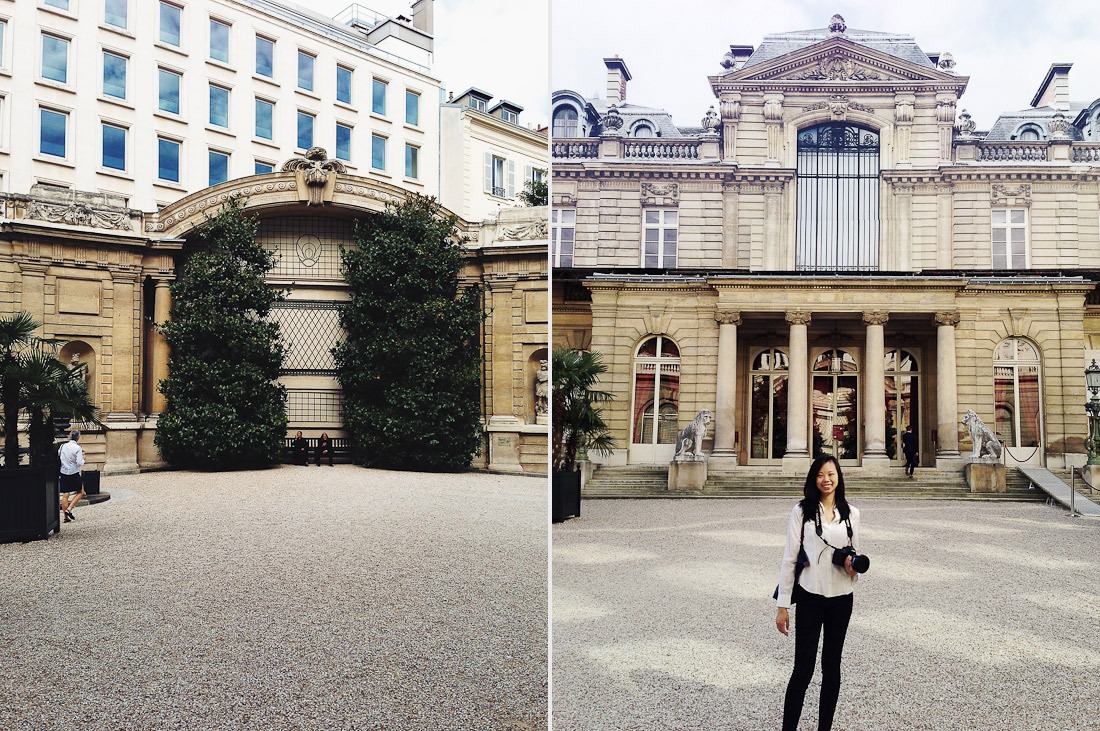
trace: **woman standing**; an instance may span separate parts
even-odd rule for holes
[[[847,629],[853,608],[853,590],[857,575],[849,554],[841,566],[833,563],[834,549],[850,546],[859,551],[859,511],[846,502],[840,465],[832,455],[820,455],[812,464],[805,482],[803,499],[791,512],[778,589],[776,626],[781,633],[788,635],[790,624],[789,609],[796,599],[798,609],[795,630],[795,661],[784,702],[783,731],[796,731],[802,712],[806,691],[813,674],[819,638],[824,630],[822,649],[822,680],[818,731],[830,731],[839,694],[841,658]],[[801,546],[805,550],[805,564],[796,582],[795,569]]]

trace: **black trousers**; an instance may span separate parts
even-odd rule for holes
[[[916,466],[918,466],[918,455],[915,453],[906,453],[905,456],[906,460],[906,464],[905,466],[907,475],[912,475]]]
[[[853,607],[853,594],[828,598],[802,591],[795,606],[795,659],[794,668],[786,690],[782,731],[796,731],[803,708],[805,695],[813,675],[819,639],[824,631],[822,647],[822,682],[819,711],[819,731],[831,731],[839,693],[841,678],[841,661],[844,642]]]

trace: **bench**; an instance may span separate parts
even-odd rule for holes
[[[333,462],[349,463],[353,461],[352,449],[350,439],[337,437],[329,439],[332,451]],[[316,450],[320,437],[305,437],[307,445],[307,464],[316,464]],[[291,464],[295,464],[295,458],[293,446],[294,437],[284,439],[284,445],[283,462]]]

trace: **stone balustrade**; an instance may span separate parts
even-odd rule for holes
[[[1047,143],[1025,142],[981,142],[978,147],[978,162],[1044,162],[1048,160]]]
[[[1100,145],[1094,144],[1078,144],[1073,145],[1071,152],[1071,161],[1077,163],[1096,163],[1100,162]]]
[[[681,141],[623,140],[623,158],[628,159],[663,160],[696,160],[700,158],[700,142],[696,140]]]
[[[698,139],[662,140],[648,138],[644,139],[619,138],[607,136],[599,139],[553,140],[551,147],[553,159],[594,159],[610,157],[627,160],[659,160],[687,161],[698,160],[708,156],[701,151],[705,141]],[[711,152],[711,157],[717,157],[717,149]],[[712,145],[716,145],[716,141],[712,141]]]
[[[578,139],[569,141],[554,140],[552,144],[552,157],[562,159],[595,159],[599,157],[599,151],[600,145],[599,140]]]

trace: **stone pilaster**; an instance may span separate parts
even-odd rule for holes
[[[722,94],[720,102],[720,110],[722,121],[722,133],[723,147],[722,156],[725,162],[736,164],[736,139],[741,109],[741,95],[738,93]]]
[[[935,320],[937,327],[937,427],[938,438],[936,446],[937,467],[941,460],[959,459],[958,426],[958,400],[955,337],[955,327],[961,319],[958,312],[951,311],[935,313]]]
[[[716,394],[716,410],[714,424],[714,445],[710,460],[716,467],[732,467],[737,465],[737,455],[735,446],[736,424],[736,395],[737,329],[742,320],[740,312],[718,310],[715,315],[719,330]]]
[[[790,324],[789,351],[790,360],[789,369],[787,416],[787,439],[786,452],[783,458],[783,469],[785,473],[797,473],[805,470],[808,466],[810,456],[808,446],[809,359],[808,350],[808,326],[811,320],[811,313],[800,310],[787,312],[785,319]]]
[[[164,395],[159,391],[159,383],[169,376],[168,362],[170,354],[170,350],[165,337],[158,329],[154,327],[151,346],[152,372],[153,378],[151,412],[155,414],[161,414],[165,412],[167,403]],[[157,278],[155,282],[153,322],[157,325],[165,323],[170,317],[171,307],[170,280],[166,278]]]
[[[896,164],[901,167],[907,167],[911,165],[910,156],[912,130],[914,114],[915,94],[897,93],[895,97],[895,150]]]
[[[771,167],[778,167],[782,165],[781,157],[782,151],[783,95],[779,92],[769,92],[764,95],[764,114],[767,136],[767,158],[764,166]]]
[[[135,402],[136,365],[139,355],[135,348],[136,334],[135,308],[137,300],[137,275],[134,271],[111,271],[112,285],[112,338],[110,351],[112,391],[108,421],[135,421],[137,406]]]
[[[884,360],[885,356],[884,339],[884,327],[889,318],[888,314],[879,311],[863,312],[863,322],[866,328],[866,341],[864,373],[864,440],[863,467],[886,467],[890,464],[886,449],[886,409]]]
[[[939,93],[936,99],[936,118],[939,136],[939,155],[941,164],[950,164],[952,160],[956,103],[957,99],[955,95],[950,93]]]
[[[764,271],[777,271],[785,268],[786,257],[780,234],[782,184],[776,183],[768,183],[763,186],[764,194],[764,244],[763,259]]]
[[[30,314],[40,326],[36,334],[41,334],[43,325],[45,321],[45,278],[48,265],[44,262],[37,262],[19,261],[18,265],[22,278],[22,290],[21,309]]]

